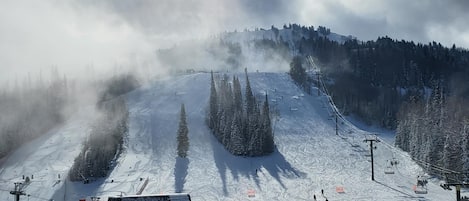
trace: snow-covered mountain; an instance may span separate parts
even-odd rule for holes
[[[260,73],[249,73],[252,90],[259,100],[268,93],[271,108],[278,114],[272,117],[277,150],[269,156],[249,158],[234,156],[224,149],[210,132],[205,123],[210,87],[210,73],[200,73],[185,75],[154,81],[132,92],[127,95],[130,117],[129,134],[125,140],[125,149],[118,160],[115,167],[106,179],[101,179],[87,184],[65,181],[64,178],[81,148],[81,143],[89,132],[90,118],[84,109],[62,127],[54,130],[42,137],[20,147],[0,164],[0,199],[5,200],[15,200],[9,191],[14,189],[13,181],[23,181],[22,175],[32,176],[30,184],[23,189],[26,195],[21,198],[33,201],[50,199],[74,201],[91,196],[104,196],[126,194],[135,194],[141,190],[143,194],[183,192],[189,193],[193,200],[313,200],[314,195],[319,200],[409,200],[451,200],[454,192],[442,190],[437,180],[429,180],[428,194],[415,194],[412,189],[418,175],[423,173],[421,168],[414,163],[407,154],[391,146],[390,136],[383,136],[382,141],[377,143],[374,151],[375,173],[375,181],[371,181],[371,167],[369,154],[369,144],[362,141],[371,133],[359,129],[344,119],[339,119],[339,136],[335,131],[335,119],[331,117],[332,109],[327,96],[314,94],[309,95],[302,92],[285,73]],[[189,132],[190,146],[187,160],[176,160],[176,137],[180,103],[185,103]],[[387,164],[394,157],[399,163],[392,168],[396,174],[384,174]],[[248,192],[255,193],[255,197],[248,197]],[[243,76],[239,76],[244,83]]]
[[[280,29],[273,27],[270,29],[257,29],[249,31],[248,30],[241,32],[230,32],[222,34],[221,37],[225,40],[232,42],[248,42],[254,40],[260,40],[264,39],[276,41],[284,41],[290,43],[301,40],[302,38],[307,39],[311,38],[311,33],[314,27],[306,27],[295,24],[293,26],[287,27]],[[332,41],[335,41],[341,44],[348,40],[355,39],[355,37],[351,36],[346,36],[331,32],[327,28],[323,27],[325,33],[318,31],[316,36],[326,38]]]

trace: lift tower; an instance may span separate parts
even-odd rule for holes
[[[364,141],[364,142],[368,142],[370,145],[371,162],[371,171],[372,175],[371,178],[373,182],[374,180],[374,166],[373,149],[374,149],[373,142],[380,142],[380,141],[377,137],[376,135],[371,135],[367,137]]]

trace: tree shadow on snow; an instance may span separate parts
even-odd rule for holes
[[[226,180],[226,173],[228,169],[230,171],[234,180],[238,181],[240,177],[245,177],[253,180],[257,187],[260,188],[259,177],[266,176],[269,174],[285,189],[287,188],[282,181],[281,176],[285,178],[306,178],[306,173],[300,171],[293,167],[277,149],[272,153],[270,155],[258,157],[251,157],[235,156],[230,153],[215,139],[212,139],[212,144],[215,162],[219,172],[223,185],[223,192],[225,196],[228,195]]]
[[[183,192],[185,181],[188,174],[188,171],[189,159],[187,158],[176,157],[175,170],[174,168],[175,184],[175,192],[178,193]]]

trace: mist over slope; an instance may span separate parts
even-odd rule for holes
[[[21,180],[21,174],[29,175],[31,171],[17,170],[19,166],[41,172],[24,191],[32,195],[29,200],[42,200],[36,197],[62,200],[65,196],[66,200],[75,200],[88,196],[104,196],[137,193],[147,180],[147,186],[142,190],[144,194],[156,193],[189,192],[194,200],[248,200],[247,191],[255,190],[254,200],[311,200],[314,194],[321,200],[325,200],[320,194],[322,188],[328,200],[445,200],[453,194],[438,187],[438,181],[429,180],[429,195],[415,195],[411,189],[416,182],[416,176],[423,172],[407,155],[385,143],[378,143],[375,152],[375,172],[376,182],[370,181],[370,167],[367,144],[362,141],[369,133],[358,129],[346,121],[341,122],[341,135],[335,135],[335,123],[330,119],[331,109],[326,96],[307,95],[298,88],[286,73],[249,73],[254,95],[262,97],[268,93],[272,111],[278,111],[277,116],[273,117],[276,149],[273,154],[263,157],[246,158],[233,156],[215,139],[206,126],[205,119],[210,83],[210,76],[207,72],[185,75],[154,81],[130,93],[127,97],[130,114],[129,134],[125,140],[125,148],[114,169],[107,178],[87,184],[80,182],[57,182],[57,173],[67,171],[71,164],[63,164],[63,158],[74,158],[81,145],[77,143],[67,144],[68,149],[74,149],[74,152],[64,152],[59,149],[55,150],[61,156],[45,159],[36,155],[44,155],[46,149],[38,148],[33,155],[21,151],[29,148],[27,145],[19,149],[0,172],[0,179],[4,188],[11,187],[10,180]],[[182,102],[186,107],[190,144],[187,161],[177,160],[176,138],[179,107]],[[56,147],[63,142],[50,140],[57,136],[61,136],[63,132],[59,130],[46,139],[39,140],[35,143]],[[383,174],[388,161],[394,156],[399,162],[394,175]],[[50,164],[62,164],[60,172],[57,168],[43,168],[43,162]],[[7,192],[1,191],[0,196],[8,199],[13,197]],[[336,187],[343,187],[346,193],[336,193]],[[70,121],[70,125],[74,127],[82,125],[77,121]],[[69,134],[75,136],[81,130],[77,130]],[[28,161],[27,165],[22,161]]]

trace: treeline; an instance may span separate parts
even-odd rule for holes
[[[228,151],[234,155],[247,156],[259,156],[268,154],[273,152],[275,147],[274,142],[270,117],[269,104],[268,105],[267,94],[261,110],[261,107],[255,98],[252,92],[248,76],[246,70],[246,81],[245,96],[243,98],[239,79],[234,75],[230,84],[230,79],[226,74],[221,77],[215,78],[211,72],[211,88],[209,106],[209,111],[207,115],[207,124],[218,141],[223,144]]]
[[[19,146],[34,139],[46,133],[51,129],[65,121],[64,109],[70,100],[73,93],[73,89],[69,84],[65,77],[60,78],[57,70],[52,70],[51,76],[50,80],[46,81],[40,78],[34,81],[29,78],[20,84],[17,81],[13,86],[1,88],[0,95],[0,127],[0,159]]]
[[[398,124],[396,132],[396,146],[409,153],[415,159],[440,167],[459,172],[469,172],[469,109],[467,106],[468,99],[454,96],[446,97],[444,95],[443,88],[436,87],[431,96],[428,100],[422,99],[414,99],[403,104],[398,115]],[[444,176],[442,172],[430,166],[422,166],[430,172],[437,175]]]
[[[425,44],[415,43],[411,41],[394,40],[386,36],[373,41],[361,42],[354,39],[349,39],[342,42],[330,40],[326,37],[310,37],[295,41],[295,46],[302,57],[312,56],[321,69],[323,76],[329,81],[325,83],[337,107],[345,114],[352,114],[356,115],[366,122],[388,128],[397,130],[396,145],[402,149],[409,152],[414,159],[430,164],[425,166],[431,174],[442,174],[431,166],[443,167],[454,171],[469,172],[469,145],[468,141],[469,115],[468,105],[469,93],[469,51],[455,46],[448,48],[436,42]],[[319,32],[314,30],[295,27],[300,31]],[[310,36],[316,35],[311,32]]]
[[[101,94],[97,108],[100,115],[93,123],[89,136],[83,144],[83,147],[79,155],[75,158],[74,163],[69,172],[69,177],[71,181],[83,181],[86,183],[95,178],[107,176],[108,172],[113,168],[118,157],[123,150],[124,137],[128,134],[128,124],[129,114],[125,98],[123,95],[138,86],[138,82],[131,75],[124,75],[111,78],[107,83],[105,89]]]
[[[326,67],[321,70],[335,82],[328,82],[328,87],[337,106],[346,114],[355,114],[367,122],[391,129],[395,129],[397,125],[396,115],[402,103],[415,96],[423,99],[428,90],[434,90],[435,82],[441,82],[442,87],[449,89],[444,92],[444,97],[456,91],[467,96],[469,87],[461,86],[464,82],[456,76],[469,76],[469,52],[455,47],[447,48],[438,43],[433,42],[426,45],[405,41],[399,41],[393,40],[388,37],[381,37],[376,40],[363,43],[356,40],[349,40],[342,44],[322,38],[315,40],[306,40],[301,44],[315,46],[315,51],[306,53],[314,55],[319,63]],[[449,85],[459,81],[459,88],[454,88]]]

